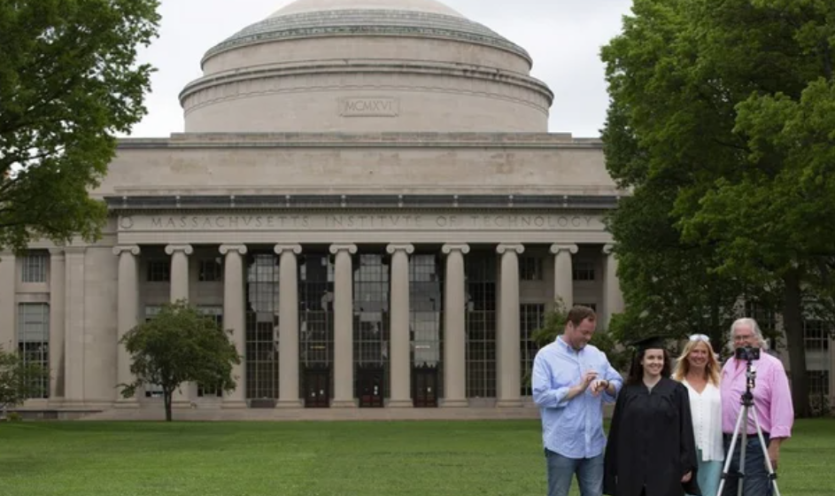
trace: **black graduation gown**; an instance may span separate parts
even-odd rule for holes
[[[668,378],[663,378],[650,390],[642,383],[624,386],[618,396],[610,429],[605,456],[604,494],[615,496],[641,496],[646,485],[646,496],[679,496],[687,493],[697,495],[701,494],[696,481],[697,457],[688,392],[685,386]],[[682,484],[681,479],[689,471],[693,472],[689,483]]]

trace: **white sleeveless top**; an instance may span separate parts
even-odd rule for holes
[[[700,394],[684,379],[683,384],[688,388],[696,446],[702,453],[702,461],[724,461],[722,430],[721,398],[719,388],[709,382]]]

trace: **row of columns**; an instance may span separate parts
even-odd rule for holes
[[[501,258],[497,338],[498,406],[521,406],[520,388],[519,269],[518,256],[525,252],[523,244],[499,244],[496,249]],[[445,395],[443,407],[466,406],[466,305],[464,256],[471,250],[467,244],[446,244],[441,249],[446,258],[445,296],[444,379]],[[279,297],[279,360],[280,374],[278,407],[299,407],[299,333],[297,256],[303,251],[299,244],[278,244],[274,248],[280,262]],[[353,278],[352,256],[358,252],[356,244],[333,244],[329,249],[334,258],[334,395],[332,407],[352,407],[356,405],[353,386]],[[389,244],[386,249],[391,256],[390,407],[408,407],[412,405],[410,390],[411,380],[409,317],[409,256],[415,251],[412,244]],[[220,252],[224,257],[224,328],[231,330],[235,346],[242,355],[245,349],[245,297],[243,256],[247,253],[246,245],[221,245]],[[137,324],[139,293],[137,270],[140,247],[135,246],[117,246],[113,251],[119,258],[118,285],[118,335],[119,339]],[[574,244],[555,244],[550,248],[555,257],[555,293],[568,307],[573,304],[571,256],[578,251]],[[188,299],[188,256],[194,252],[190,245],[168,245],[165,252],[171,257],[171,301]],[[236,365],[233,371],[238,387],[223,398],[225,408],[246,408],[243,365]],[[620,295],[614,277],[616,267],[607,269],[606,307],[608,313],[620,310]],[[131,382],[130,359],[123,345],[118,345],[118,383]],[[117,406],[138,406],[136,398],[118,400]],[[190,402],[188,395],[180,394],[174,397],[175,404]]]

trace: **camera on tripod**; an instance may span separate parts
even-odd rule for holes
[[[740,347],[735,349],[735,358],[740,360],[751,361],[760,359],[760,348],[752,347],[748,346],[746,347]]]

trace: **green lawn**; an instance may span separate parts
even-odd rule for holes
[[[240,423],[0,423],[0,496],[113,496],[156,495],[225,496],[447,495],[464,496],[489,495],[545,495],[545,476],[538,421],[457,422],[428,422]],[[835,420],[814,420],[797,422],[794,438],[783,446],[779,484],[783,496],[832,496],[835,492],[835,478],[832,474],[835,460]]]

